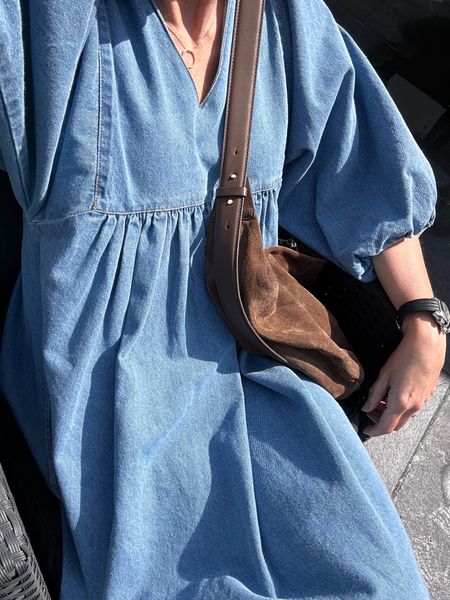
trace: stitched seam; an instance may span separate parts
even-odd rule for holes
[[[184,205],[173,207],[161,208],[149,209],[145,209],[133,211],[121,211],[107,210],[97,209],[94,211],[101,214],[122,215],[126,215],[143,214],[159,212],[171,212],[188,208],[194,207],[201,206],[211,203],[214,199],[210,199],[203,202],[196,203]]]
[[[98,30],[99,50],[98,54],[99,72],[99,105],[98,126],[97,143],[96,166],[93,203],[90,210],[96,210],[99,186],[100,172],[100,156],[103,138],[103,59],[100,26],[100,22],[99,20]],[[101,19],[100,11],[99,13],[99,18]]]
[[[240,4],[240,0],[236,0],[235,16],[234,25],[232,44],[232,49],[230,69],[229,76],[228,88],[226,89],[231,89],[233,78],[234,72],[234,68],[236,49],[236,37],[237,33],[236,28],[236,24],[239,18]],[[227,102],[226,111],[224,130],[223,149],[225,149],[227,145],[229,126],[229,118],[230,102]],[[223,170],[225,154],[225,151],[222,152],[221,167],[221,173]]]
[[[260,46],[262,27],[263,20],[264,14],[265,0],[262,0],[262,9],[260,15],[260,19],[258,24],[257,47],[258,60],[255,69],[254,79],[252,87],[251,107],[250,112],[249,137],[250,138],[252,128],[253,116],[254,99],[256,90],[256,82],[259,63]],[[247,151],[245,159],[245,165],[244,172],[247,173],[248,164],[250,147],[250,140],[249,141]]]
[[[134,215],[156,213],[171,212],[188,208],[197,207],[213,203],[215,200],[215,196],[204,201],[178,206],[170,207],[152,208],[133,211],[115,211],[99,209],[92,209],[75,212],[51,219],[37,220],[38,221],[28,220],[25,216],[25,222],[29,225],[43,225],[61,222],[69,218],[75,217],[80,215],[91,214],[122,215]],[[253,192],[253,196],[267,192],[276,192],[283,180],[279,178],[269,185]]]
[[[247,173],[250,147],[250,139],[253,116],[253,108],[256,84],[255,86],[259,62],[259,59],[256,65],[252,90],[250,115],[249,132],[249,138],[246,151],[244,167],[244,173]],[[235,27],[233,38],[233,49],[231,59],[231,64],[228,88],[231,89],[233,79],[236,54],[237,40],[237,28]],[[227,102],[227,106],[226,115],[224,135],[223,148],[225,148],[227,144],[229,125],[229,120],[230,102]],[[258,28],[257,41],[258,55],[259,57],[259,50],[261,35],[264,12],[264,0],[263,3]],[[239,21],[240,5],[241,0],[237,0],[235,23]],[[222,173],[225,152],[223,152],[221,164],[221,171]]]
[[[27,225],[36,225],[56,223],[64,221],[66,219],[76,216],[86,214],[92,214],[92,210],[91,209],[85,210],[66,214],[66,215],[49,219],[35,220],[29,220],[24,214],[24,220]]]
[[[214,202],[215,197],[213,197],[201,202],[194,203],[173,207],[153,208],[130,211],[123,211],[105,210],[96,208],[93,212],[104,214],[127,215],[142,214],[160,212],[171,212],[177,210],[199,206],[205,205]],[[281,178],[279,178],[270,185],[258,190],[253,191],[253,195],[277,190],[281,182]]]

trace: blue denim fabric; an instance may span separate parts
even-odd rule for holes
[[[411,545],[391,498],[366,451],[335,400],[317,384],[270,359],[249,355],[238,347],[207,293],[204,271],[205,230],[218,183],[228,67],[235,0],[229,0],[219,68],[208,97],[200,104],[192,81],[152,0],[1,0],[0,5],[0,153],[24,215],[22,267],[8,313],[0,361],[1,385],[45,477],[63,504],[64,548],[61,600],[252,600],[263,599],[420,600],[428,597]],[[278,223],[356,276],[367,281],[374,277],[371,257],[404,236],[418,235],[433,222],[436,190],[433,172],[367,59],[320,0],[266,0],[248,172],[265,244],[276,243]]]

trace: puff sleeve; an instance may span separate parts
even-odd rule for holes
[[[288,4],[292,46],[287,53],[290,110],[283,179],[279,197],[279,224],[318,252],[363,281],[371,281],[375,276],[371,258],[402,238],[418,235],[433,223],[435,217],[436,183],[432,168],[414,139],[387,90],[366,56],[345,29],[338,25],[322,0],[290,0]]]

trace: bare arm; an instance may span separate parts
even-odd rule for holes
[[[402,327],[403,339],[381,370],[377,380],[370,389],[368,400],[363,409],[367,411],[376,423],[363,430],[370,436],[382,435],[400,429],[425,403],[435,389],[445,359],[446,337],[441,331],[431,315],[424,313],[415,313],[406,317]],[[417,237],[405,239],[373,257],[374,268],[381,283],[392,302],[397,309],[405,302],[419,298],[429,298],[434,295],[427,273],[419,240]]]

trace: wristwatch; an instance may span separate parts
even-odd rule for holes
[[[407,302],[400,307],[397,313],[396,322],[400,330],[404,319],[404,318],[411,313],[420,312],[430,312],[439,326],[442,332],[446,334],[450,334],[450,312],[448,307],[444,301],[434,297],[433,298],[419,299]]]

